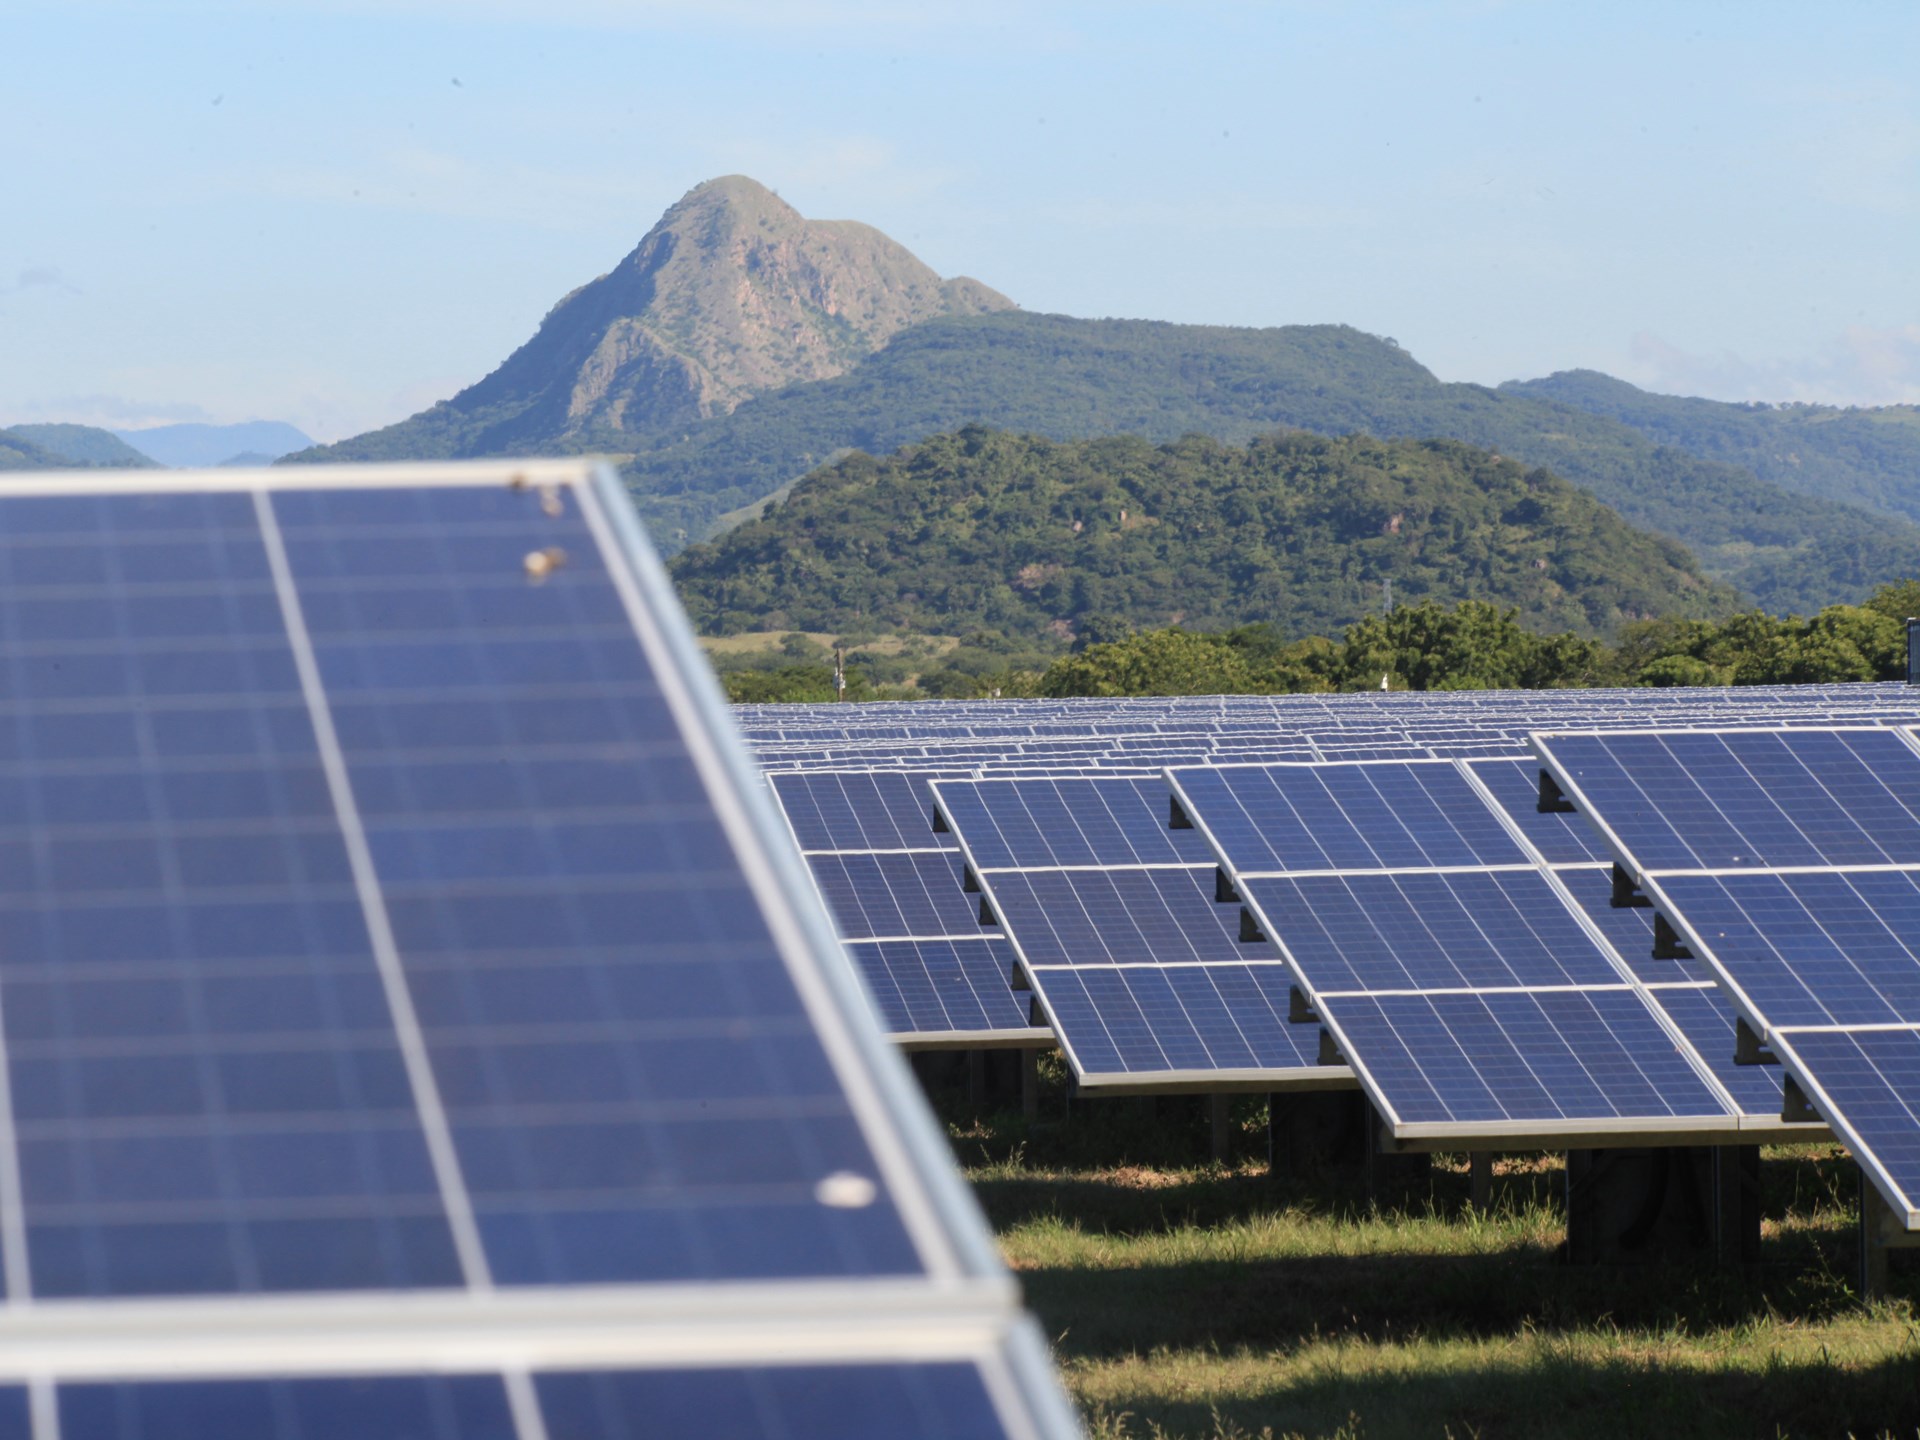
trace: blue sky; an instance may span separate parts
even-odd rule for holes
[[[1393,337],[1443,378],[1491,383],[1587,365],[1663,390],[1735,398],[1920,403],[1920,6],[1908,4],[1301,3],[1198,5],[696,0],[272,0],[196,4],[7,0],[0,123],[0,422],[286,419],[325,439],[392,422],[482,376],[528,335],[559,296],[617,263],[670,203],[704,178],[741,171],[773,187],[809,217],[864,219],[897,237],[944,274],[972,274],[1033,310],[1254,326],[1337,320]]]

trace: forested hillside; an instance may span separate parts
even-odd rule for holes
[[[664,549],[701,536],[717,514],[746,504],[849,448],[881,453],[937,432],[979,423],[1067,440],[1122,432],[1164,441],[1192,431],[1235,442],[1283,427],[1417,439],[1444,437],[1479,445],[1568,478],[1636,523],[1684,541],[1712,575],[1731,581],[1770,609],[1803,611],[1865,595],[1888,576],[1920,573],[1920,527],[1785,489],[1739,467],[1660,444],[1618,420],[1529,394],[1441,382],[1394,344],[1339,325],[1252,330],[1011,313],[932,322],[911,328],[842,377],[778,390],[697,426],[638,440],[624,473]]]
[[[50,423],[15,426],[8,432],[9,436],[25,440],[53,458],[56,464],[72,466],[103,466],[115,468],[155,468],[156,462],[105,429],[77,424]]]
[[[1864,505],[1904,519],[1920,521],[1920,406],[1849,408],[1801,404],[1740,404],[1652,393],[1595,371],[1566,371],[1542,379],[1504,384],[1501,393],[1548,399],[1627,424],[1659,444],[1675,446],[1700,456],[1741,466],[1796,493]]]
[[[1260,620],[1290,635],[1331,634],[1381,605],[1387,580],[1402,601],[1480,599],[1515,608],[1533,627],[1602,634],[1635,617],[1713,614],[1733,606],[1732,592],[1709,581],[1680,545],[1633,528],[1588,495],[1547,473],[1457,442],[1282,435],[1235,446],[1196,436],[1159,446],[1134,436],[1065,443],[970,426],[882,458],[857,453],[809,477],[764,516],[677,557],[671,569],[695,622],[709,631],[883,627],[954,635],[977,629],[1067,642],[1086,628],[1185,626],[1212,630]]]
[[[0,429],[0,470],[21,470],[62,468],[67,462],[9,429]]]

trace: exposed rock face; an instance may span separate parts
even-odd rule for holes
[[[530,402],[513,429],[555,435],[598,429],[631,430],[726,413],[748,398],[789,384],[837,376],[907,326],[936,317],[1016,308],[1009,299],[971,279],[944,280],[885,234],[855,221],[809,221],[767,189],[746,177],[731,176],[703,183],[674,205],[615,270],[572,293],[555,306],[534,336],[489,377],[454,398],[452,408],[474,412]]]

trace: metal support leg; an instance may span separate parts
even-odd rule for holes
[[[1761,1213],[1759,1183],[1760,1153],[1758,1145],[1717,1147],[1713,1154],[1713,1173],[1717,1263],[1726,1266],[1757,1263],[1760,1258],[1761,1236]]]
[[[1227,1164],[1231,1157],[1231,1129],[1230,1096],[1224,1092],[1209,1095],[1209,1123],[1212,1160],[1217,1164]]]
[[[1491,1209],[1492,1197],[1492,1154],[1486,1151],[1471,1151],[1469,1155],[1469,1203],[1475,1211],[1485,1212]]]
[[[1038,1050],[1030,1048],[1021,1051],[1020,1074],[1022,1114],[1030,1124],[1038,1119],[1039,1107]]]
[[[967,1051],[967,1092],[969,1106],[976,1111],[984,1107],[986,1098],[988,1057],[985,1050],[975,1050]]]
[[[1883,1298],[1889,1292],[1890,1248],[1888,1242],[1896,1232],[1896,1220],[1891,1210],[1864,1172],[1858,1171],[1859,1204],[1859,1290],[1863,1299]]]

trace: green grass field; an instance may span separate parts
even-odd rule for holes
[[[958,1151],[1096,1440],[1247,1440],[1257,1437],[1748,1436],[1920,1436],[1920,1253],[1897,1255],[1892,1298],[1864,1305],[1853,1292],[1854,1168],[1835,1146],[1766,1152],[1762,1263],[1724,1270],[1688,1265],[1571,1267],[1560,1262],[1562,1161],[1556,1156],[1506,1157],[1496,1164],[1493,1202],[1483,1213],[1469,1206],[1466,1156],[1438,1157],[1428,1175],[1372,1201],[1356,1175],[1333,1170],[1276,1178],[1264,1166],[1264,1103],[1235,1102],[1236,1143],[1260,1157],[1231,1165],[1204,1163],[1205,1133],[1194,1103],[1108,1100],[1067,1107],[1055,1089],[1032,1126],[1008,1109],[978,1113],[953,1095],[938,1095]]]

